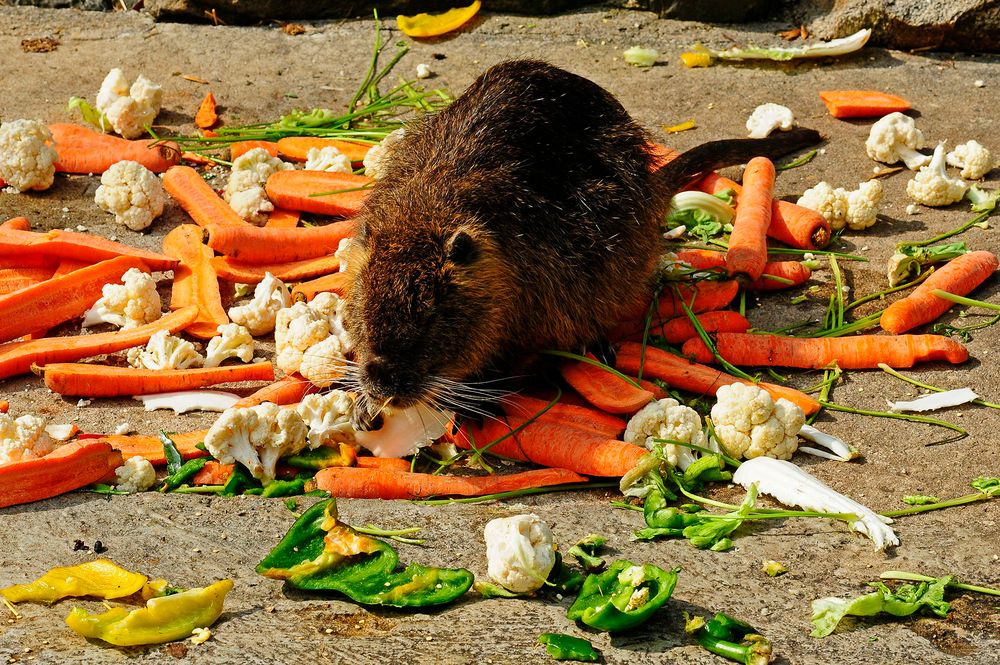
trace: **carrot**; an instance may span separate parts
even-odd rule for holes
[[[235,468],[235,464],[223,464],[214,460],[210,460],[190,479],[190,484],[195,486],[204,485],[224,485],[232,474]]]
[[[754,157],[746,166],[743,178],[743,190],[737,206],[726,258],[727,270],[730,276],[738,276],[750,281],[760,278],[767,260],[767,229],[770,224],[774,182],[776,172],[773,163],[765,157]]]
[[[60,260],[57,267],[52,276],[53,277],[60,277],[62,276],[91,265],[90,263],[66,258]]]
[[[733,280],[722,281],[705,280],[694,283],[680,283],[673,289],[665,289],[658,294],[656,305],[656,311],[652,313],[651,326],[655,326],[665,321],[685,314],[682,302],[688,306],[695,314],[724,308],[735,298],[739,291],[739,284]],[[642,334],[646,326],[646,319],[649,315],[650,305],[649,300],[639,302],[628,309],[620,324],[609,333],[609,339],[618,340],[637,334]]]
[[[880,117],[895,112],[901,112],[911,109],[911,104],[901,97],[880,91],[864,90],[834,90],[832,91],[820,91],[819,96],[831,114],[835,118]]]
[[[638,379],[635,377],[629,377],[638,382],[642,387],[644,389],[650,392],[656,400],[658,400],[670,397],[668,391],[664,389],[654,382],[643,379]]]
[[[53,276],[55,268],[37,267],[39,268],[0,268],[0,295],[5,295],[39,283],[49,279]]]
[[[604,438],[619,438],[627,427],[624,419],[587,406],[558,402],[543,412],[552,400],[539,399],[519,394],[511,394],[503,398],[503,410],[512,421],[523,422],[532,417],[569,427],[599,434]],[[563,393],[564,400],[574,393]]]
[[[217,275],[223,279],[237,283],[252,284],[258,283],[264,279],[265,274],[269,272],[277,278],[287,282],[305,279],[337,272],[340,266],[340,260],[331,254],[320,257],[281,263],[263,264],[242,262],[225,256],[218,256],[211,259],[211,263]]]
[[[110,283],[118,283],[127,269],[136,268],[148,272],[148,267],[140,260],[127,255],[110,259],[57,278],[52,278],[0,297],[0,342],[10,340],[35,331],[52,327],[82,314],[101,298],[103,285]]]
[[[264,228],[247,225],[242,226],[215,224],[208,225],[208,246],[221,254],[247,263],[270,264],[297,261],[325,256],[335,252],[341,240],[353,235],[354,223],[348,220],[317,227],[295,228]]]
[[[65,123],[57,123],[49,126],[59,156],[54,168],[61,173],[92,174],[102,173],[115,163],[124,160],[136,161],[155,173],[161,173],[180,161],[181,152],[175,141],[129,140],[104,134],[83,126]]]
[[[653,143],[646,144],[646,150],[650,157],[649,170],[653,172],[664,166],[681,154],[680,151],[673,149],[661,144]]]
[[[152,370],[83,363],[51,363],[31,369],[43,376],[46,387],[56,394],[90,397],[110,397],[126,395],[140,395],[167,392],[193,390],[219,384],[249,381],[274,381],[273,365],[269,362],[231,365],[208,368],[196,368],[176,370]]]
[[[733,376],[712,367],[692,362],[687,359],[647,345],[644,358],[642,344],[632,343],[623,343],[620,347],[617,356],[617,368],[621,371],[632,374],[637,374],[641,364],[643,376],[659,379],[678,389],[697,394],[706,394],[715,395],[719,387],[735,383],[751,384],[752,382]],[[820,409],[819,403],[809,395],[788,387],[761,382],[756,384],[768,391],[775,399],[783,397],[799,405],[807,415],[816,412]]]
[[[703,329],[710,333],[723,332],[746,332],[750,326],[749,321],[737,312],[726,310],[719,310],[701,314],[696,317]],[[668,321],[650,332],[663,336],[669,344],[680,344],[693,337],[697,337],[698,333],[690,319],[684,315]]]
[[[725,267],[725,253],[719,251],[695,249],[684,249],[676,252],[676,256],[678,260],[686,263],[696,270],[709,270]]]
[[[636,387],[602,368],[582,361],[571,361],[560,365],[560,372],[564,380],[572,387],[587,401],[596,407],[611,414],[633,414],[653,400],[653,394],[641,388]]]
[[[792,288],[801,285],[810,279],[811,271],[806,265],[797,261],[777,261],[775,262],[767,262],[764,267],[764,271],[761,277],[747,284],[746,288],[751,291],[771,291]]]
[[[349,467],[330,467],[316,473],[317,487],[338,498],[420,499],[435,496],[477,496],[524,489],[571,483],[586,482],[586,478],[565,469],[541,469],[505,475],[477,476],[449,476],[420,473],[402,473],[396,470]]]
[[[958,342],[942,335],[903,335],[891,336],[865,335],[832,338],[799,338],[741,333],[720,333],[715,337],[716,351],[730,363],[743,366],[776,366],[821,369],[835,362],[842,369],[877,368],[880,363],[896,368],[906,368],[923,361],[944,360],[953,363],[961,363],[968,359],[968,350]],[[715,357],[700,338],[693,338],[684,344],[683,352],[701,362],[713,362]]]
[[[297,403],[307,394],[319,391],[317,387],[297,374],[289,374],[280,380],[262,388],[235,403],[232,408],[243,408],[255,406],[265,402],[271,402],[278,405],[285,405]]]
[[[291,294],[294,301],[311,301],[318,293],[325,292],[331,292],[336,293],[341,296],[345,295],[348,283],[348,277],[347,273],[336,272],[306,282],[302,282],[294,286]]]
[[[0,508],[28,503],[54,497],[102,480],[123,463],[121,454],[111,448],[108,444],[93,440],[83,440],[63,445],[44,457],[0,465]]]
[[[0,400],[0,413],[7,413],[9,410],[9,401],[7,400]]]
[[[194,152],[184,151],[181,155],[181,162],[188,164],[195,164],[201,166],[209,166],[214,164],[213,160],[206,156]]]
[[[12,256],[21,257],[27,254],[32,254],[59,259],[68,259],[93,263],[121,256],[128,256],[140,259],[153,271],[164,271],[173,269],[177,262],[169,257],[108,240],[94,235],[58,230],[53,230],[43,233],[10,229],[0,229],[0,257],[6,259]]]
[[[881,327],[886,331],[897,334],[934,320],[946,312],[954,303],[931,294],[932,290],[941,290],[957,295],[967,295],[994,273],[998,266],[998,258],[989,251],[973,251],[955,258],[933,273],[906,297],[890,305],[883,313],[880,320]]]
[[[265,227],[292,228],[298,226],[301,216],[300,211],[293,211],[280,208],[276,208],[269,214]]]
[[[239,226],[250,226],[221,198],[214,191],[194,168],[180,165],[171,167],[163,176],[163,185],[166,192],[180,204],[197,225],[205,227],[212,223]]]
[[[151,336],[159,330],[167,330],[172,333],[183,329],[197,317],[197,307],[189,307],[169,314],[152,323],[126,330],[106,333],[47,338],[28,341],[14,341],[0,344],[0,379],[29,372],[33,364],[75,361],[83,358],[111,353],[124,349],[146,344]]]
[[[787,201],[775,199],[772,204],[770,225],[767,230],[768,236],[795,248],[810,250],[824,247],[831,239],[831,230],[828,222],[817,212]],[[695,188],[713,194],[729,189],[733,190],[738,198],[742,190],[740,184],[711,172],[697,184]]]
[[[209,91],[198,108],[194,118],[194,124],[201,129],[208,129],[218,122],[217,107],[217,103],[213,93]]]
[[[365,176],[351,174],[298,170],[283,170],[275,173],[268,178],[265,188],[268,197],[276,207],[331,216],[349,217],[358,213],[367,197],[372,179]],[[316,195],[333,192],[324,196]]]
[[[14,217],[0,224],[0,230],[14,230],[29,231],[31,227],[28,219],[24,217]]]
[[[334,147],[349,158],[353,164],[360,164],[372,145],[358,142],[317,137],[301,136],[280,138],[277,144],[279,154],[286,159],[302,162],[306,161],[309,149],[314,148],[321,149],[325,147]]]
[[[277,143],[269,141],[255,140],[249,140],[232,143],[230,147],[230,160],[232,161],[253,149],[262,148],[266,150],[273,157],[278,157],[278,148]]]
[[[40,254],[29,253],[22,255],[0,255],[0,269],[48,269],[55,271],[60,260],[57,258]]]
[[[360,468],[373,469],[379,469],[387,471],[404,472],[409,472],[411,468],[410,462],[404,459],[398,458],[386,458],[366,456],[356,458],[356,466]]]
[[[121,453],[122,457],[126,460],[135,456],[143,457],[155,466],[164,466],[167,462],[162,443],[158,436],[140,435],[107,435],[85,440],[97,441],[105,443]],[[208,456],[207,452],[195,446],[203,442],[208,429],[182,433],[169,433],[170,438],[184,460]]]
[[[197,305],[199,309],[198,317],[186,330],[189,334],[202,339],[210,339],[216,335],[219,326],[230,322],[222,303],[218,279],[212,259],[214,253],[202,243],[202,230],[197,226],[185,224],[177,227],[168,233],[163,242],[163,251],[180,262],[174,270],[174,288],[171,294],[171,309],[178,309],[190,305]]]

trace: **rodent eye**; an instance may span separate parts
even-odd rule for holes
[[[459,230],[450,239],[448,243],[448,259],[453,263],[460,265],[468,265],[475,261],[478,257],[479,253],[479,249],[474,239],[469,233]]]

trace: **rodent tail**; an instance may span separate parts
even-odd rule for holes
[[[773,159],[820,142],[822,138],[818,131],[811,129],[797,128],[786,132],[780,132],[768,138],[760,139],[734,139],[714,141],[697,146],[681,154],[658,170],[654,175],[655,184],[662,191],[673,193],[681,189],[692,181],[710,171],[728,166],[745,163],[758,155]]]

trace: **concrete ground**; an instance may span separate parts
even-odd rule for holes
[[[0,511],[0,585],[26,581],[54,566],[86,561],[94,554],[74,551],[74,541],[107,546],[104,557],[183,586],[199,586],[227,576],[237,583],[211,641],[197,647],[184,644],[121,650],[85,642],[61,623],[71,606],[101,607],[89,601],[20,606],[17,621],[0,609],[0,662],[79,663],[211,662],[216,663],[548,663],[535,637],[543,631],[561,631],[589,637],[611,663],[721,663],[684,637],[682,613],[724,610],[755,625],[773,641],[779,663],[999,663],[1000,613],[995,599],[959,595],[949,619],[859,622],[821,641],[809,637],[809,602],[824,595],[857,595],[885,569],[955,574],[972,583],[1000,585],[999,507],[981,504],[897,521],[902,546],[885,555],[835,523],[793,520],[742,530],[730,553],[699,552],[684,542],[634,543],[628,538],[641,516],[609,508],[612,491],[556,494],[509,503],[430,507],[403,502],[341,501],[345,521],[387,527],[422,526],[426,547],[400,546],[403,560],[467,568],[485,576],[482,528],[490,518],[531,510],[547,520],[564,548],[591,531],[607,535],[617,556],[683,569],[673,601],[639,632],[613,637],[580,629],[564,617],[569,600],[480,600],[472,594],[451,607],[426,614],[364,609],[347,602],[298,593],[254,574],[253,567],[294,521],[283,501],[246,497],[232,499],[153,494],[109,498],[82,493]],[[454,36],[415,45],[400,66],[404,73],[427,61],[438,75],[429,82],[459,93],[484,67],[508,57],[539,56],[589,77],[614,92],[639,121],[663,138],[662,128],[694,118],[699,128],[664,139],[677,148],[743,133],[744,119],[759,102],[775,101],[793,108],[801,124],[817,128],[830,138],[824,153],[807,165],[780,175],[778,194],[794,195],[821,179],[852,189],[873,170],[863,148],[869,123],[832,120],[816,96],[821,89],[885,89],[912,99],[929,142],[976,139],[1000,152],[996,103],[1000,57],[929,53],[911,54],[873,49],[833,62],[721,66],[697,70],[683,70],[676,55],[696,40],[717,47],[752,39],[771,41],[775,25],[752,26],[752,31],[657,20],[645,13],[587,11],[551,18],[486,15]],[[294,108],[341,107],[367,65],[372,21],[331,22],[307,26],[305,35],[288,36],[277,27],[242,28],[157,24],[136,13],[102,14],[0,7],[0,61],[4,62],[0,117],[67,121],[66,102],[74,94],[92,98],[108,69],[119,65],[132,77],[142,73],[165,86],[163,130],[190,132],[193,112],[207,89],[215,92],[227,123],[270,120]],[[883,511],[899,507],[901,494],[961,495],[976,475],[1000,475],[1000,417],[995,410],[962,407],[939,415],[969,428],[968,439],[930,447],[946,433],[930,426],[847,414],[826,414],[819,425],[860,447],[865,460],[849,465],[796,458],[828,483]],[[0,194],[0,219],[23,214],[39,229],[85,226],[92,232],[157,249],[165,233],[186,218],[175,206],[146,235],[117,228],[92,202],[98,177],[58,177],[51,191],[27,195]],[[884,289],[884,264],[897,241],[923,238],[957,226],[970,216],[964,206],[906,216],[905,173],[888,178],[884,217],[872,231],[846,236],[845,248],[871,260],[845,265],[852,296]],[[205,427],[212,416],[145,414],[130,401],[99,400],[84,408],[48,393],[34,376],[5,380],[0,387],[14,414],[37,412],[91,431],[109,431],[124,420],[140,432]],[[973,358],[958,368],[931,363],[909,374],[946,388],[970,386],[997,402],[999,330],[977,331],[969,347]],[[843,405],[882,409],[886,398],[913,396],[915,390],[879,372],[853,372],[833,395]],[[787,294],[763,298],[749,313],[757,327],[771,328],[821,314],[822,304],[791,305]],[[621,51],[634,44],[660,49],[661,61],[648,71],[623,64]],[[972,248],[1000,251],[995,229],[974,229],[961,236]],[[61,42],[53,53],[22,53],[21,40],[50,36]],[[789,574],[771,579],[759,570],[765,558],[786,563]],[[975,294],[996,301],[995,279]],[[793,377],[799,387],[815,382],[815,373]],[[716,496],[736,500],[740,492],[720,488]],[[821,270],[814,280],[827,288],[830,272]],[[209,86],[189,81],[184,74],[207,79]]]

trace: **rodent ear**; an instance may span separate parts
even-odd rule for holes
[[[472,263],[479,257],[479,248],[477,243],[471,234],[464,230],[457,230],[448,240],[446,246],[448,260],[454,264],[463,265],[467,265]]]

